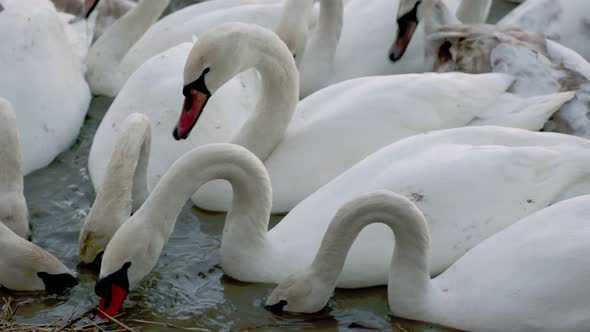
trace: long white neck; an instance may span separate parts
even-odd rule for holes
[[[301,96],[304,97],[325,86],[332,73],[334,57],[341,36],[343,21],[343,4],[342,0],[320,0],[320,14],[317,27],[306,47],[305,57],[301,65],[301,73],[302,84]]]
[[[242,48],[242,53],[238,52],[240,58],[231,61],[242,61],[240,72],[253,67],[260,73],[261,81],[261,92],[255,110],[232,140],[233,143],[241,145],[247,148],[259,158],[264,161],[272,152],[276,146],[282,139],[298,103],[299,91],[299,74],[291,53],[284,43],[273,33],[268,32],[263,34],[251,34],[249,39],[243,41]]]
[[[148,197],[149,193],[147,181],[147,173],[151,142],[151,128],[149,119],[141,114],[135,113],[128,116],[123,125],[121,133],[115,144],[110,161],[107,167],[101,189],[97,194],[93,207],[99,207],[111,211],[121,211],[126,221],[132,211],[136,211]]]
[[[127,77],[127,75],[122,75],[118,66],[128,51],[141,37],[158,18],[168,5],[170,0],[142,0],[131,10],[118,20],[108,29],[103,34],[93,45],[89,50],[86,60],[88,69],[87,76],[89,82],[94,92],[98,91],[103,94],[115,96],[120,87],[124,84],[123,77]]]
[[[4,99],[0,97],[0,192],[23,192],[23,176],[21,167],[22,157],[16,120],[16,116],[10,103]]]
[[[390,295],[390,305],[395,312],[400,302],[409,307],[404,310],[422,310],[436,291],[431,284],[429,269],[429,254],[430,240],[426,221],[421,213],[414,204],[404,197],[388,191],[377,191],[356,198],[342,206],[338,211],[327,229],[318,252],[311,266],[312,270],[328,284],[335,286],[344,264],[347,255],[354,241],[358,235],[367,225],[378,222],[388,225],[392,230],[395,236],[395,248],[391,262],[388,291]]]
[[[202,185],[216,179],[225,179],[231,184],[233,192],[233,201],[227,216],[223,234],[222,249],[225,242],[230,242],[234,239],[240,239],[251,245],[262,243],[266,240],[272,201],[272,191],[269,177],[261,161],[246,149],[237,145],[220,143],[201,146],[187,153],[178,159],[163,176],[136,215],[149,223],[162,234],[163,238],[168,239],[174,227],[178,215],[187,201]]]
[[[294,54],[297,66],[299,67],[306,48],[306,44],[308,36],[308,27],[312,14],[313,4],[313,0],[285,0],[284,3],[281,17],[274,31]]]
[[[456,14],[458,19],[462,22],[466,24],[478,24],[485,23],[489,14],[492,4],[492,0],[463,0],[457,10]]]

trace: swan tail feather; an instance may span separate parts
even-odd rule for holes
[[[533,130],[540,130],[551,116],[565,104],[575,97],[575,92],[571,91],[524,98],[511,94],[506,94],[499,99],[498,102],[476,115],[477,117],[469,125],[495,125]]]

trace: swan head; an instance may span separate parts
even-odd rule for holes
[[[282,313],[283,311],[295,313],[315,313],[324,309],[333,293],[336,285],[330,285],[321,278],[311,269],[303,271],[296,273],[288,277],[277,286],[268,298],[265,304],[265,308],[276,314]]]
[[[181,114],[173,133],[175,140],[186,139],[197,122],[209,99],[218,89],[235,76],[251,67],[259,61],[263,61],[275,55],[267,53],[253,52],[251,45],[256,44],[275,44],[281,45],[278,51],[288,52],[283,43],[274,32],[256,25],[234,22],[221,25],[200,35],[189,54],[184,69],[184,86],[182,92],[185,98]]]
[[[119,313],[129,291],[135,287],[155,266],[162,251],[163,246],[166,241],[165,236],[146,221],[140,209],[137,213],[130,217],[116,232],[106,247],[102,259],[99,277],[95,285],[95,293],[100,297],[99,308],[111,316]]]
[[[29,232],[28,211],[26,201],[22,193],[14,192],[8,192],[6,193],[0,193],[0,221],[18,235],[24,238],[28,236]]]
[[[418,25],[419,19],[419,13],[418,15],[419,8],[422,2],[421,0],[400,0],[397,18],[397,24],[398,28],[395,41],[389,51],[389,59],[394,62],[399,60],[404,54],[407,48]],[[423,0],[428,1],[430,0]]]

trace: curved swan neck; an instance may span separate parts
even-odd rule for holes
[[[284,3],[280,20],[275,30],[276,34],[280,37],[294,54],[298,68],[305,51],[307,39],[309,22],[311,19],[313,8],[313,0],[286,0]]]
[[[142,36],[158,18],[169,4],[170,0],[142,0],[131,10],[119,19],[109,28],[108,28],[89,50],[86,61],[89,72],[89,84],[93,84],[92,76],[97,80],[101,79],[106,81],[99,84],[106,84],[111,86],[99,88],[107,90],[122,86],[122,81],[126,76],[119,72],[119,64],[129,50]],[[114,96],[118,91],[107,91]]]
[[[244,148],[233,144],[209,144],[195,149],[180,157],[170,168],[161,179],[137,214],[157,229],[168,239],[174,227],[178,215],[189,198],[204,184],[217,179],[225,179],[231,184],[233,192],[233,201],[227,216],[223,234],[223,243],[234,237],[248,240],[250,244],[266,240],[272,201],[272,195],[270,179],[263,164],[254,155]]]
[[[273,33],[258,27],[254,33],[250,33],[242,45],[243,53],[239,53],[242,64],[240,72],[253,67],[260,73],[261,81],[261,92],[255,110],[239,131],[231,141],[247,148],[259,158],[264,161],[272,152],[276,146],[282,139],[298,103],[299,91],[299,74],[291,53],[284,43]]]
[[[387,191],[379,191],[358,197],[342,206],[338,211],[327,229],[318,252],[311,266],[314,271],[329,284],[335,285],[344,265],[346,257],[354,241],[366,225],[379,222],[388,225],[392,230],[395,236],[395,249],[391,264],[389,287],[395,287],[399,284],[406,288],[405,293],[412,292],[417,299],[430,288],[429,259],[429,252],[430,240],[426,222],[422,214],[413,203],[404,197]]]
[[[115,144],[109,163],[105,172],[103,183],[93,206],[104,208],[110,211],[122,211],[125,219],[134,211],[138,209],[146,199],[149,193],[147,182],[147,172],[151,141],[151,126],[148,118],[140,114],[132,114],[126,120],[122,127],[121,133]]]
[[[15,191],[22,192],[23,190],[22,157],[16,120],[16,116],[11,106],[7,101],[0,98],[0,191]]]

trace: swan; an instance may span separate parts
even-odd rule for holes
[[[36,245],[24,239],[29,230],[27,205],[23,192],[23,177],[21,171],[21,157],[18,132],[16,128],[16,117],[11,105],[6,99],[0,97],[0,254],[0,285],[8,289],[18,291],[45,291],[50,293],[57,292],[62,289],[75,286],[77,282],[72,272],[52,255]]]
[[[291,24],[282,35],[282,30],[277,30],[282,40],[287,41],[292,39],[296,40],[299,35],[309,36],[302,59],[298,61],[301,79],[300,88],[300,97],[303,98],[324,87],[342,81],[363,76],[424,72],[424,66],[420,59],[423,46],[414,44],[410,49],[410,56],[400,63],[391,63],[385,56],[391,32],[395,27],[387,13],[399,2],[395,0],[392,8],[392,0],[352,1],[344,7],[342,0],[320,0],[319,16],[314,30],[303,34]],[[485,21],[491,5],[491,0],[472,0],[466,1],[446,0],[450,7],[457,10],[457,15],[467,21],[477,23]]]
[[[317,191],[300,203],[276,226],[268,231],[272,195],[269,177],[263,165],[251,152],[240,146],[222,143],[201,146],[179,158],[169,169],[140,208],[120,227],[106,247],[95,289],[97,295],[101,297],[101,309],[110,314],[118,313],[126,296],[154,267],[173,230],[177,217],[185,203],[200,186],[215,179],[225,179],[231,183],[234,195],[231,209],[227,215],[220,247],[222,269],[228,276],[246,282],[279,282],[310,263],[336,210],[348,200],[368,191],[385,189],[399,192],[411,198],[430,219],[433,237],[432,264],[429,271],[434,275],[440,273],[477,243],[525,216],[556,202],[590,190],[588,163],[590,159],[590,141],[573,136],[553,133],[541,133],[504,127],[482,126],[451,129],[413,136],[392,144],[376,152]],[[387,263],[393,250],[393,235],[385,228],[375,225],[367,228],[359,237],[348,256],[336,286],[350,288],[386,284],[388,275]]]
[[[0,223],[3,223],[16,234],[24,238],[27,237],[29,230],[28,211],[26,202],[23,191],[22,156],[19,144],[19,137],[16,122],[16,117],[10,102],[0,96]]]
[[[0,223],[0,268],[0,285],[5,288],[15,291],[44,291],[48,293],[57,293],[65,289],[76,286],[78,282],[72,271],[68,268],[54,256],[45,250],[21,237],[1,222]]]
[[[429,269],[430,263],[429,252],[435,239],[425,217],[412,201],[401,195],[386,191],[378,191],[361,195],[344,204],[337,212],[327,231],[320,248],[313,261],[306,269],[286,279],[274,290],[266,302],[269,309],[276,311],[315,312],[321,310],[330,298],[350,247],[363,229],[373,223],[383,223],[395,233],[395,249],[389,267],[388,300],[391,311],[396,316],[439,324],[467,331],[582,331],[590,329],[590,319],[587,314],[589,292],[585,286],[590,275],[589,243],[590,229],[588,218],[590,211],[590,196],[580,196],[553,205],[524,218],[477,245],[436,278],[430,280]]]
[[[169,0],[143,0],[131,11],[113,24],[91,48],[87,58],[88,69],[86,76],[93,93],[114,97],[122,87],[132,73],[142,65],[145,61],[162,52],[183,42],[188,42],[205,31],[224,22],[238,21],[255,23],[270,28],[277,26],[284,6],[276,0],[220,0],[204,2],[192,5],[171,14],[154,23],[168,5]],[[286,0],[286,5],[290,9],[296,9],[289,14],[296,16],[307,15],[312,4],[312,0]]]
[[[496,25],[461,25],[440,0],[429,0],[433,5],[424,9],[422,14],[426,20],[427,26],[432,25],[428,30],[432,32],[426,45],[429,65],[437,72],[458,71],[473,73],[501,72],[515,76],[515,82],[509,91],[524,96],[531,96],[561,91],[576,90],[576,97],[570,102],[561,107],[554,120],[547,124],[546,129],[590,138],[590,119],[586,116],[590,111],[590,64],[579,55],[563,46],[537,35],[533,35],[519,29],[508,26]]]
[[[0,95],[10,101],[15,109],[23,159],[23,173],[27,174],[48,165],[57,155],[73,143],[78,134],[90,102],[90,92],[83,76],[83,67],[81,61],[72,48],[63,24],[52,3],[47,0],[0,0],[4,9],[0,14],[0,48]]]
[[[79,249],[80,262],[88,264],[93,262],[100,257],[107,244],[120,226],[134,211],[138,210],[148,196],[149,192],[147,185],[147,173],[151,136],[151,126],[150,121],[145,115],[138,113],[133,113],[126,118],[122,126],[122,131],[116,142],[104,177],[102,186],[96,190],[97,194],[91,209],[84,222],[79,238]]]
[[[248,113],[246,123],[231,119],[226,125],[239,127],[223,138],[246,147],[264,162],[271,176],[273,187],[273,212],[286,212],[303,199],[341,173],[376,150],[402,138],[426,131],[472,125],[490,124],[511,126],[534,130],[539,129],[554,110],[572,98],[572,94],[546,96],[539,99],[521,99],[505,93],[513,81],[507,76],[473,76],[462,74],[416,74],[369,77],[345,81],[321,90],[298,103],[297,69],[289,51],[272,32],[254,25],[231,23],[219,27],[203,35],[194,45],[186,61],[182,92],[186,97],[181,115],[173,134],[176,139],[186,139],[195,125],[208,121],[204,117],[225,119],[243,112]],[[249,106],[255,96],[248,95],[240,102],[237,95],[229,101],[216,96],[217,90],[239,73],[254,67],[260,74],[262,87],[254,110],[234,105],[239,102]],[[192,198],[197,205],[208,210],[227,211],[231,195],[229,188],[218,183],[210,185]],[[211,141],[211,131],[199,132],[198,127],[194,135],[198,139]],[[112,134],[101,134],[100,129],[95,139],[103,140]],[[230,114],[208,115],[221,109]],[[162,150],[169,149],[168,143],[163,142]],[[163,173],[167,167],[165,163],[161,168]],[[105,128],[113,127],[107,121]]]
[[[496,24],[500,25],[516,27],[528,32],[541,35],[562,45],[574,51],[590,62],[590,37],[588,32],[589,26],[590,9],[585,0],[530,0],[520,5],[509,13]]]

